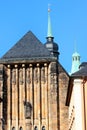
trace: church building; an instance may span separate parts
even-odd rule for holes
[[[66,101],[67,92],[68,86],[69,76],[68,74],[60,63],[59,60],[59,49],[58,44],[54,42],[54,38],[52,34],[51,27],[50,14],[50,10],[48,10],[48,32],[45,44],[41,43],[41,41],[30,31],[25,34],[16,44],[1,57],[0,62],[0,130],[68,130],[68,106],[65,105]]]

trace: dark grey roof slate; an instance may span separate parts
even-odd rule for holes
[[[80,77],[87,76],[87,62],[83,63],[79,66],[81,66],[80,70],[72,74],[71,77]]]
[[[29,59],[27,58],[40,57],[51,57],[51,55],[49,51],[47,49],[37,38],[30,30],[29,32],[24,35],[10,50],[1,58],[1,60],[10,59],[25,58]]]
[[[78,67],[80,68],[85,67],[87,64],[87,62],[82,62],[80,66]]]

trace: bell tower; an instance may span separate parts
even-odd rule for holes
[[[75,51],[72,56],[72,61],[71,74],[79,70],[80,60],[80,55],[81,54],[77,53],[76,48]]]

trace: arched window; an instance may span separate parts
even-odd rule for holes
[[[43,125],[42,130],[45,130],[45,126],[44,127]]]
[[[35,126],[34,130],[38,130],[37,126]]]
[[[20,130],[23,130],[22,126],[21,128],[20,126]]]
[[[15,127],[13,127],[12,130],[15,130]]]

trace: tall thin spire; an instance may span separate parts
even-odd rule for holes
[[[48,5],[48,26],[47,37],[53,37],[52,34],[52,30],[51,23],[50,12],[51,12],[50,5]]]
[[[47,42],[45,44],[46,48],[50,51],[52,57],[53,55],[57,60],[59,56],[58,48],[59,50],[57,43],[54,42],[54,38],[52,34],[51,22],[50,15],[50,11],[51,11],[49,6],[51,5],[48,5],[48,25],[47,38],[46,36]]]

